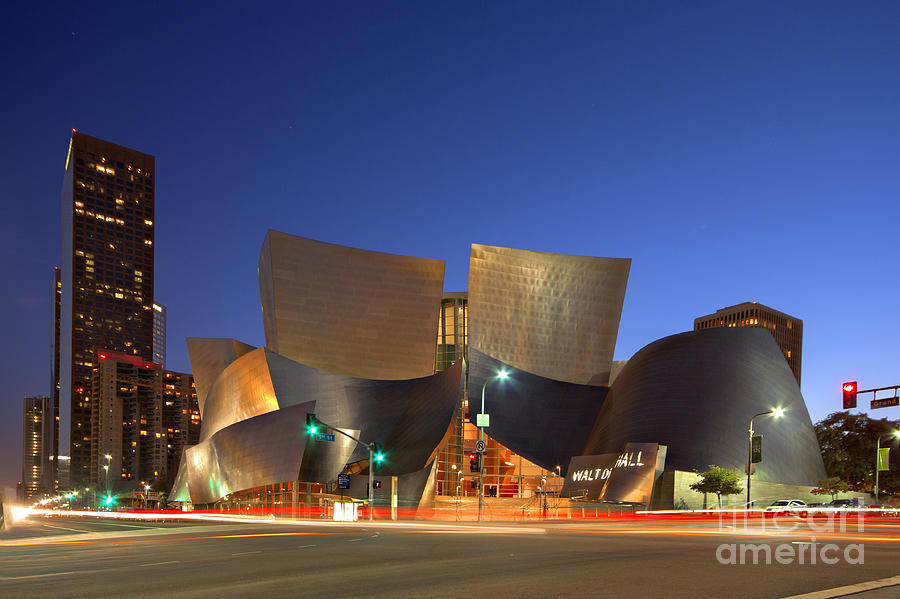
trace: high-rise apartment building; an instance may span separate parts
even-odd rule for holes
[[[193,375],[164,370],[161,374],[161,391],[163,408],[163,425],[165,429],[167,454],[165,491],[172,489],[184,449],[199,443],[201,420]]]
[[[55,484],[52,466],[53,456],[51,445],[52,441],[53,419],[52,399],[48,397],[25,397],[24,402],[23,418],[22,481],[25,499],[53,491]]]
[[[139,488],[146,484],[165,490],[171,487],[184,448],[199,441],[200,418],[193,378],[190,374],[165,371],[157,364],[129,355],[102,350],[97,352],[93,372],[92,396],[96,407],[91,423],[92,448],[91,467],[91,483],[98,487],[118,490]]]
[[[153,361],[165,369],[166,365],[166,307],[160,304],[153,302]]]
[[[54,480],[54,488],[60,488],[59,476],[57,472],[60,462],[59,456],[60,404],[60,354],[59,350],[60,342],[61,299],[62,291],[61,272],[59,268],[54,266],[51,291],[52,321],[51,356],[51,396],[53,404],[53,432],[51,442],[52,459],[51,470],[51,475]]]
[[[713,314],[699,317],[694,320],[694,330],[700,330],[719,327],[755,327],[764,328],[770,331],[783,354],[799,386],[801,379],[801,369],[803,324],[802,320],[755,302],[746,302],[718,310]]]
[[[98,464],[91,464],[92,456],[91,415],[94,400],[91,391],[95,352],[99,349],[115,351],[150,362],[153,356],[154,190],[155,161],[153,156],[73,131],[67,158],[62,194],[62,257],[60,267],[59,373],[60,403],[63,414],[68,416],[71,485],[85,484]]]

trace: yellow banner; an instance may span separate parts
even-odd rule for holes
[[[889,471],[889,459],[890,447],[886,448],[880,448],[878,452],[878,471]]]

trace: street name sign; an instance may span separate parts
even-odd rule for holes
[[[891,397],[880,399],[875,399],[871,401],[870,409],[875,409],[887,407],[891,407],[900,406],[900,396]]]

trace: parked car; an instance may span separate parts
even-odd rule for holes
[[[879,516],[886,517],[895,517],[900,516],[900,512],[898,512],[897,508],[891,505],[887,504],[878,504],[874,505],[868,506],[872,513]]]
[[[764,515],[776,515],[789,514],[804,515],[799,513],[807,508],[807,504],[801,500],[789,500],[783,499],[774,502],[764,510]]]

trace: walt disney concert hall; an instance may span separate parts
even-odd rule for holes
[[[327,426],[384,448],[385,458],[374,483],[375,505],[431,508],[443,500],[466,501],[483,492],[487,505],[522,505],[545,496],[666,507],[697,502],[687,485],[711,464],[746,471],[749,417],[779,406],[785,417],[755,423],[765,436],[765,459],[753,465],[754,497],[805,492],[825,476],[818,443],[796,380],[770,332],[762,328],[717,328],[676,334],[650,343],[625,362],[612,362],[631,261],[471,245],[468,292],[444,293],[444,261],[354,249],[269,230],[263,243],[258,269],[265,347],[254,347],[232,339],[187,339],[202,419],[200,443],[185,451],[170,499],[196,505],[273,508],[322,504],[337,496],[363,499],[368,495],[369,452],[344,435],[307,435],[306,418],[310,413]],[[479,425],[484,425],[486,448],[478,452]]]

